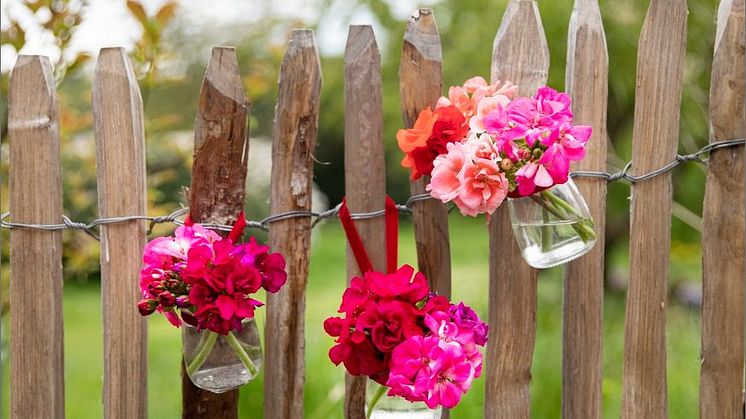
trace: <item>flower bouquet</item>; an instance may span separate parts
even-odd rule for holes
[[[364,273],[352,279],[344,294],[338,311],[343,317],[329,317],[324,323],[325,332],[335,338],[335,345],[329,350],[329,357],[335,365],[343,364],[351,375],[369,377],[367,396],[367,417],[381,419],[389,417],[426,418],[439,418],[440,407],[453,408],[470,388],[474,379],[481,375],[482,359],[480,348],[486,344],[488,327],[471,308],[462,303],[452,304],[445,297],[432,294],[425,276],[407,264],[395,269],[395,241],[389,221],[393,210],[387,205],[387,226],[388,274],[371,270],[367,256],[350,220],[344,221],[351,247]],[[343,204],[340,217],[349,217]]]
[[[463,215],[492,214],[507,198],[514,234],[524,257],[531,266],[545,268],[572,260],[588,252],[596,241],[593,222],[585,202],[569,176],[570,162],[584,158],[586,145],[591,135],[591,126],[573,125],[570,96],[547,87],[539,88],[534,97],[517,97],[517,87],[508,82],[488,85],[482,77],[476,77],[466,81],[463,86],[450,87],[448,97],[439,98],[433,111],[429,108],[421,111],[413,127],[397,131],[397,142],[404,155],[402,166],[409,169],[413,180],[426,176],[431,176],[426,189],[433,197],[444,202],[453,202]]]
[[[229,236],[224,238],[200,225],[186,220],[185,225],[176,229],[173,236],[155,238],[145,246],[140,281],[143,299],[137,305],[142,316],[160,312],[176,327],[182,326],[182,340],[186,372],[196,386],[216,393],[220,393],[242,386],[256,377],[259,371],[262,356],[259,336],[254,319],[254,310],[264,304],[251,297],[262,288],[269,292],[276,292],[286,283],[285,260],[280,253],[270,253],[267,246],[258,245],[253,237],[246,243],[237,243],[243,229],[244,221],[242,213]]]

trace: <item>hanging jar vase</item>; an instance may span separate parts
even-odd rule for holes
[[[440,419],[442,410],[439,406],[435,409],[431,409],[423,402],[411,402],[399,397],[395,397],[387,396],[386,392],[389,388],[369,379],[366,388],[366,418],[371,419]]]
[[[541,269],[556,266],[578,258],[591,250],[597,238],[593,221],[585,201],[573,181],[569,179],[566,183],[557,185],[529,196],[517,198],[509,198],[508,204],[513,232],[525,260],[532,267]]]
[[[206,329],[198,331],[195,327],[188,324],[182,325],[182,340],[184,360],[187,374],[194,385],[202,389],[217,393],[221,393],[241,387],[256,378],[260,370],[262,359],[262,351],[259,333],[254,318],[247,318],[242,321],[241,331],[229,331],[225,336]]]

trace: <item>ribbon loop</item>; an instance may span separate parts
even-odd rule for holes
[[[238,242],[243,234],[245,228],[247,224],[244,211],[241,211],[233,225],[233,226],[227,237],[229,239],[234,243]],[[193,226],[195,223],[188,213],[185,217],[183,222],[185,226]]]
[[[346,202],[346,198],[343,198],[339,213],[340,219],[352,251],[361,273],[365,273],[374,270],[367,252],[360,236],[354,224],[353,220]],[[385,230],[386,252],[386,268],[388,273],[392,273],[396,271],[397,267],[398,243],[398,212],[395,202],[388,196],[386,196],[385,209]]]

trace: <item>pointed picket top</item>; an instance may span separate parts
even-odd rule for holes
[[[549,52],[537,4],[535,0],[510,0],[505,11],[498,31],[494,41],[491,74],[492,81],[510,81],[520,86],[519,95],[533,95],[538,87],[546,83],[549,66]]]
[[[703,268],[702,285],[703,289],[700,396],[700,418],[722,418],[737,417],[743,414],[743,397],[742,393],[744,358],[744,279],[746,275],[744,260],[744,242],[731,238],[743,236],[746,228],[743,216],[746,190],[744,183],[744,146],[713,151],[710,156],[704,202],[702,242]],[[744,0],[722,0],[719,5],[710,91],[710,142],[727,140],[746,137],[746,97],[744,52],[746,41],[744,14]]]
[[[212,53],[200,92],[195,127],[193,178],[190,193],[190,214],[196,222],[211,222],[225,224],[231,224],[243,207],[248,154],[248,124],[249,104],[244,93],[236,53],[234,47],[214,47]]]
[[[636,419],[642,417],[666,418],[668,414],[666,372],[666,317],[667,283],[669,259],[672,198],[671,173],[632,185],[630,232],[630,271],[626,305],[622,408],[622,419]],[[652,0],[643,25],[638,46],[632,157],[632,172],[639,175],[660,168],[675,158],[679,133],[679,125],[683,72],[685,63],[687,10],[685,0]]]
[[[744,136],[743,132],[746,126],[746,115],[743,111],[744,95],[744,0],[724,0],[719,4],[710,93],[710,112],[713,134],[711,141],[724,140]]]
[[[565,271],[563,337],[563,417],[597,419],[602,416],[602,328],[604,273],[604,241],[606,198],[606,183],[605,179],[583,178],[577,180],[578,187],[585,198],[594,221],[598,237],[594,249],[587,255],[569,263]],[[576,0],[569,23],[566,80],[566,88],[572,99],[575,124],[590,125],[594,131],[588,144],[585,158],[572,166],[574,170],[606,171],[607,146],[608,56],[602,20],[597,0]]]
[[[275,214],[293,211],[308,211],[312,208],[313,160],[312,156],[316,145],[321,84],[322,80],[319,56],[313,32],[308,29],[297,29],[292,32],[279,74],[279,85],[273,133],[270,213]],[[267,295],[265,338],[266,345],[264,389],[264,418],[288,419],[303,417],[304,383],[305,371],[304,352],[305,344],[304,329],[306,289],[310,256],[311,222],[310,218],[294,218],[273,223],[269,233],[269,245],[273,251],[285,255],[288,282],[279,292]]]
[[[97,61],[94,77],[94,101],[102,99],[97,97],[97,92],[104,83],[111,83],[111,87],[122,88],[129,90],[133,100],[142,104],[142,100],[136,77],[125,49],[120,47],[101,48]]]
[[[34,128],[42,129],[52,123],[58,114],[58,102],[52,65],[47,57],[36,55],[19,55],[11,74],[11,81],[9,91],[9,130]]]
[[[420,111],[429,106],[433,108],[442,91],[442,54],[440,37],[432,9],[424,8],[416,11],[409,19],[404,36],[404,41],[399,70],[400,84],[400,94],[402,102],[402,109],[405,125],[412,127]]]

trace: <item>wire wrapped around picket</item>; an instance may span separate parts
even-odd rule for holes
[[[132,215],[98,218],[87,223],[72,220],[68,217],[63,215],[61,222],[56,224],[41,224],[19,223],[7,220],[11,217],[10,211],[0,214],[0,228],[15,228],[51,231],[70,229],[80,230],[99,241],[98,235],[95,229],[99,226],[143,220],[150,222],[148,233],[158,224],[170,223],[180,226],[184,224],[181,218],[189,212],[189,207],[182,207],[166,215],[158,216]],[[746,137],[709,143],[692,154],[676,155],[676,159],[658,169],[639,175],[631,175],[632,161],[627,162],[622,170],[613,173],[596,171],[576,171],[569,174],[573,178],[600,178],[611,182],[623,180],[632,183],[642,182],[671,171],[683,163],[692,161],[702,164],[708,164],[708,159],[702,156],[715,150],[746,145]],[[341,203],[323,212],[305,211],[293,211],[273,214],[259,220],[248,220],[246,227],[268,231],[272,223],[288,219],[308,217],[313,218],[312,227],[316,227],[321,221],[338,216]],[[410,196],[403,204],[396,204],[400,213],[408,214],[412,212],[413,204],[433,198],[427,192]],[[376,211],[352,214],[352,218],[358,220],[374,218],[384,215],[384,209]],[[206,228],[224,232],[229,232],[233,226],[223,224],[205,223]]]

